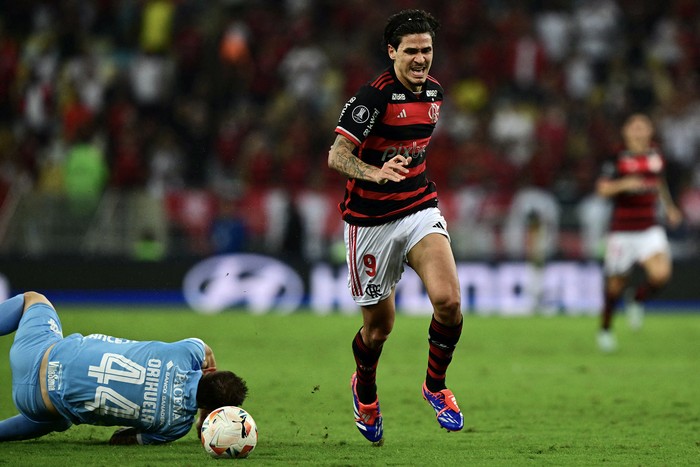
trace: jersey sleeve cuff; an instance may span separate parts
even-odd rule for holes
[[[356,137],[343,128],[339,126],[335,128],[335,132],[345,137],[355,144],[357,146],[361,145],[361,141]]]

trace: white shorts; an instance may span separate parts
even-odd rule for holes
[[[643,231],[629,232],[613,232],[608,235],[604,264],[605,272],[607,276],[623,275],[629,272],[634,265],[645,260],[658,253],[664,253],[669,254],[670,250],[666,233],[662,226],[653,226]]]
[[[402,275],[409,251],[424,237],[432,233],[439,233],[450,239],[447,229],[447,224],[439,209],[434,207],[423,210],[389,223],[376,226],[360,226],[345,224],[344,235],[348,268],[348,286],[355,302],[361,306],[375,304],[389,296]]]

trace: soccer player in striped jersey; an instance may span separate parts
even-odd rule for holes
[[[439,425],[452,432],[463,428],[463,417],[453,394],[445,385],[446,372],[461,334],[462,324],[460,288],[446,223],[439,209],[436,187],[426,176],[427,148],[438,120],[443,99],[443,88],[429,73],[433,59],[435,34],[440,22],[423,10],[405,10],[390,16],[385,27],[383,39],[391,65],[349,99],[342,110],[328,158],[328,165],[348,178],[344,197],[339,207],[345,226],[346,255],[349,269],[348,284],[354,300],[361,308],[363,324],[351,343],[357,367],[351,379],[355,419],[358,429],[370,442],[383,442],[383,426],[376,385],[376,370],[383,346],[393,328],[395,317],[395,288],[406,264],[416,271],[424,285],[433,308],[428,334],[428,363],[422,394],[435,411]]]
[[[73,424],[119,426],[108,442],[114,445],[137,444],[161,444],[180,438],[189,432],[197,417],[197,429],[211,411],[225,405],[241,405],[247,394],[246,383],[231,371],[217,371],[212,349],[198,338],[191,338],[172,343],[153,341],[136,341],[99,334],[88,335],[74,334],[64,337],[57,312],[45,296],[35,292],[25,292],[0,303],[0,336],[16,332],[10,352],[13,400],[20,414],[0,422],[0,441],[33,439],[53,432],[65,431]]]
[[[636,113],[628,117],[622,126],[624,148],[604,164],[596,186],[597,193],[612,200],[613,208],[604,261],[605,277],[604,305],[602,310],[598,344],[602,351],[609,352],[616,350],[616,340],[612,330],[613,311],[622,298],[632,267],[639,263],[645,274],[645,280],[631,291],[626,301],[627,314],[633,329],[639,329],[642,323],[643,312],[642,303],[666,284],[671,277],[672,267],[669,245],[664,227],[657,221],[657,207],[660,202],[669,225],[675,228],[682,220],[682,215],[671,198],[664,174],[665,161],[659,149],[653,142],[654,127],[650,118],[646,114]]]

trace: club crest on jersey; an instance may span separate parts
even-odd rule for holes
[[[370,113],[367,107],[363,105],[359,105],[352,110],[352,118],[356,123],[361,124],[365,122],[369,119]]]
[[[431,103],[429,108],[428,111],[428,115],[430,119],[433,124],[437,123],[439,116],[440,108],[438,104],[436,103]]]

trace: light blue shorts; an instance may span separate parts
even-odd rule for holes
[[[61,340],[63,336],[60,321],[56,312],[51,306],[43,303],[31,305],[25,312],[20,321],[10,352],[10,362],[12,373],[12,396],[16,407],[25,417],[38,422],[56,419],[56,415],[49,413],[41,397],[39,377],[40,364],[43,356],[48,347]]]

